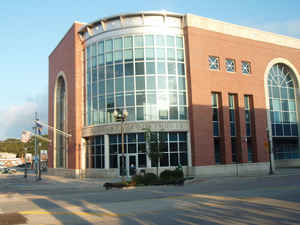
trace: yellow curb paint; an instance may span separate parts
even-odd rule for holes
[[[120,216],[119,214],[104,212],[83,212],[79,211],[71,212],[60,212],[42,211],[20,211],[22,212],[17,212],[23,215],[74,215],[91,216],[99,216],[97,217],[105,216],[109,216],[116,217]]]

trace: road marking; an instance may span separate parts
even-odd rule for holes
[[[78,211],[72,212],[54,211],[56,212],[48,211],[21,211],[17,213],[19,213],[23,215],[73,215],[90,216],[95,216],[99,217],[108,216],[117,217],[122,215],[110,212],[86,212]]]

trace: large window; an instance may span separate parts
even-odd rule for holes
[[[298,136],[297,116],[295,92],[295,87],[294,82],[292,77],[293,73],[290,68],[283,64],[275,64],[271,69],[269,73],[268,82],[269,93],[270,113],[271,120],[272,126],[272,136],[275,137]]]
[[[216,164],[220,164],[221,162],[221,157],[220,138],[220,111],[219,98],[221,98],[220,93],[212,93],[212,120],[213,130],[214,142],[215,160]]]
[[[87,160],[86,162],[87,168],[105,168],[104,146],[104,136],[102,135],[103,136],[99,136],[89,137],[89,139],[87,141]]]
[[[56,103],[56,124],[56,128],[62,131],[65,131],[66,127],[66,92],[65,81],[63,77],[59,77],[57,81],[56,96],[55,105]],[[66,157],[66,143],[67,145],[66,138],[62,135],[56,132],[56,166],[57,168],[66,166],[66,161],[65,163]]]
[[[235,137],[236,135],[236,109],[235,102],[236,96],[232,94],[230,94],[229,97],[229,117],[230,127],[230,131],[231,137]]]
[[[296,89],[294,81],[295,75],[289,67],[282,63],[278,63],[273,66],[269,72],[268,77],[268,89],[269,95],[270,115],[272,131],[273,148],[275,155],[275,159],[280,159],[299,158],[300,156],[298,152],[298,126],[296,93]]]
[[[250,137],[251,135],[251,118],[250,101],[250,97],[252,96],[246,95],[244,96],[245,110],[245,117],[246,133],[246,137]]]
[[[252,100],[253,102],[253,96],[247,95],[244,96],[245,114],[245,119],[246,135],[245,139],[247,144],[248,158],[248,162],[254,162],[253,151],[252,145],[253,145],[252,135],[251,124],[254,122],[252,116],[251,117],[251,112],[253,109]],[[254,130],[253,132],[255,132]]]
[[[185,167],[188,163],[187,148],[187,132],[152,132],[152,134],[155,138],[152,139],[157,141],[152,143],[152,145],[159,145],[158,149],[162,153],[162,157],[160,158],[159,165],[161,167],[177,166],[180,164]],[[146,144],[144,133],[131,133],[124,135],[124,153],[130,155],[137,155],[137,168],[143,168],[147,167]],[[118,168],[118,156],[122,156],[122,148],[121,135],[109,135],[110,168]],[[156,162],[151,162],[152,167],[156,166]]]
[[[231,138],[232,154],[232,162],[238,162],[238,157],[237,153],[238,149],[236,138],[237,128],[237,117],[236,119],[237,113],[236,111],[237,109],[236,105],[237,97],[235,94],[229,94],[229,113],[230,131]]]
[[[213,135],[214,137],[218,137],[220,135],[219,132],[220,123],[219,118],[219,99],[218,101],[219,94],[217,93],[212,93],[212,115],[213,131]]]
[[[139,35],[127,36],[96,42],[87,46],[86,51],[86,114],[86,125],[93,125],[113,122],[112,112],[116,109],[123,110],[121,109],[126,108],[129,114],[128,121],[157,120],[187,120],[187,114],[186,87],[183,37],[179,36],[159,35],[145,34],[147,35]]]
[[[138,161],[137,164],[137,168],[143,168],[147,167],[146,152],[145,154],[146,148],[146,144],[145,140],[144,133],[132,133],[130,134],[125,134],[124,137],[124,154],[138,155],[137,156]],[[121,135],[109,135],[109,140],[110,168],[118,168],[118,156],[122,156],[122,144]]]

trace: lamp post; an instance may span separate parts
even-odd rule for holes
[[[269,156],[270,168],[269,173],[270,175],[274,174],[273,168],[272,165],[272,156],[273,154],[271,144],[272,146],[272,143],[270,139],[271,138],[270,133],[270,131],[267,127],[266,131],[267,131],[268,146]]]
[[[122,150],[122,157],[121,170],[122,182],[125,182],[125,178],[124,174],[125,170],[125,162],[124,145],[124,122],[128,116],[128,113],[126,109],[124,109],[121,114],[119,111],[115,110],[114,109],[113,115],[116,121],[121,122],[121,132]]]
[[[34,122],[33,131],[34,129],[34,147],[35,151],[34,162],[35,170],[36,180],[38,180],[38,175],[39,177],[38,170],[38,160],[37,162],[38,158],[37,159],[38,155],[38,148],[37,143],[38,145],[37,134],[37,128],[38,130],[37,124],[38,123]],[[37,112],[35,112],[35,121],[39,120],[38,119]]]
[[[26,157],[27,151],[27,147],[24,148],[25,152],[25,158],[24,156],[25,165],[24,174],[24,178],[27,178],[27,164]]]
[[[39,147],[38,156],[39,154],[38,161],[39,159],[38,164],[38,180],[42,180],[41,173],[41,150],[40,149],[42,145],[43,144],[39,142]]]

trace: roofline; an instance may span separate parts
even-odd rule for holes
[[[75,24],[79,24],[86,25],[87,23],[76,21],[75,20],[71,26],[64,35],[55,47],[51,52],[48,57],[50,57],[53,53],[58,47],[60,45],[67,35],[71,30],[74,26]]]
[[[126,13],[118,14],[100,19],[94,21],[90,23],[88,23],[79,30],[78,32],[81,33],[85,32],[88,27],[90,28],[93,27],[98,24],[101,24],[101,22],[107,22],[113,20],[118,19],[122,17],[132,17],[142,15],[155,15],[170,16],[182,18],[186,15],[178,13],[171,12],[164,10],[160,10],[162,11],[144,11],[133,13]]]
[[[192,14],[186,13],[185,27],[193,27],[215,32],[236,37],[250,39],[250,40],[259,41],[263,42],[296,49],[300,49],[300,39],[293,37],[276,33],[271,32],[262,30],[255,28],[235,24],[214,19],[204,17]]]

